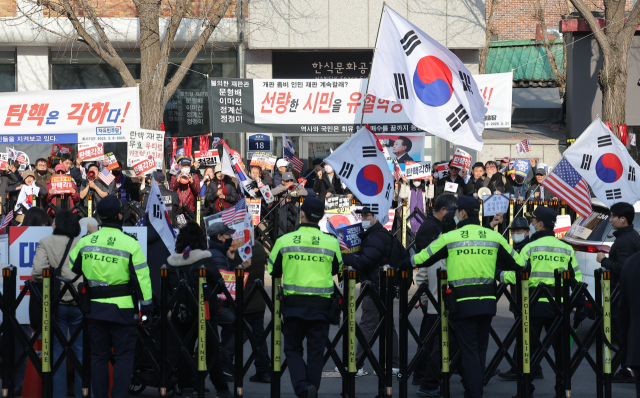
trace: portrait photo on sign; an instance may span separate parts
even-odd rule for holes
[[[382,146],[385,157],[390,171],[394,172],[394,159],[396,159],[402,171],[405,172],[405,162],[410,161],[419,162],[423,160],[424,152],[424,147],[425,133],[395,132],[397,133],[377,133],[376,137]]]

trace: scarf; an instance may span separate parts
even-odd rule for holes
[[[424,215],[423,193],[422,189],[413,189],[416,187],[411,187],[411,198],[410,205],[409,214],[412,214],[416,208],[420,210]],[[414,235],[414,237],[421,225],[422,221],[420,216],[410,218],[410,226],[411,230]]]

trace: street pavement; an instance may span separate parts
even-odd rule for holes
[[[572,378],[572,397],[596,397],[596,383],[595,374],[585,358]],[[330,358],[324,367],[324,374],[318,397],[339,397],[342,387],[342,378],[335,377],[334,364]],[[356,397],[376,397],[378,381],[369,362],[365,362],[364,369],[369,375],[356,379]],[[516,392],[516,382],[503,381],[496,375],[484,389],[485,397],[498,398],[511,398]],[[514,323],[513,315],[508,311],[508,301],[503,297],[499,302],[497,315],[491,324],[502,340]],[[544,375],[544,380],[535,380],[535,398],[554,398],[555,375],[544,359],[542,364]],[[249,382],[249,377],[256,373],[253,365],[244,378],[244,397],[265,397],[270,395],[270,384]],[[613,384],[613,396],[617,398],[635,398],[635,384]],[[287,370],[282,376],[281,387],[281,397],[295,397]],[[451,379],[451,397],[464,397],[464,391],[459,375],[453,375]],[[409,321],[418,332],[423,313],[419,310],[414,310],[410,315]],[[585,320],[577,330],[581,338],[585,335],[593,323],[589,320]],[[491,337],[487,355],[487,365],[497,350],[497,346]],[[417,351],[417,345],[410,334],[409,339],[409,361]],[[411,378],[408,387],[408,397],[415,397],[418,386],[411,385]],[[154,388],[147,388],[140,396],[156,396],[158,391]],[[248,358],[252,351],[248,341],[244,347],[244,359]],[[393,396],[398,396],[399,388],[398,381],[394,377]],[[207,387],[212,391],[207,397],[215,397],[215,390],[207,377]],[[506,371],[510,367],[504,358],[499,367],[501,371]],[[394,312],[396,328],[398,324],[398,305],[396,300]],[[331,326],[330,333],[331,339],[338,332],[338,326]],[[335,349],[341,357],[342,351],[342,346],[340,342]],[[595,360],[595,343],[589,352]],[[573,344],[572,353],[577,350],[577,344]],[[265,317],[265,326],[268,322],[269,311]],[[377,343],[372,350],[377,354]],[[233,392],[233,383],[229,383],[229,387]],[[356,318],[360,320],[360,310]],[[268,285],[266,291],[271,291]],[[416,289],[414,284],[412,292]],[[513,352],[511,347],[508,352]],[[266,277],[267,282],[271,279]],[[283,361],[285,357],[283,352]]]

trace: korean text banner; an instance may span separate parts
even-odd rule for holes
[[[355,133],[360,125],[361,120],[376,133],[387,132],[422,132],[412,124],[404,112],[401,104],[379,99],[370,94],[365,97],[367,79],[330,79],[325,80],[305,79],[237,79],[211,78],[208,80],[210,120],[210,127],[212,132],[243,132],[247,131],[277,133]],[[502,95],[503,91],[489,87],[495,80],[485,83],[484,77],[489,75],[474,76],[478,83],[489,88],[488,115],[494,115],[493,107],[508,99],[508,104],[501,106],[510,110],[500,118],[508,116],[508,125],[490,125],[494,127],[509,127],[511,118],[511,91]]]
[[[127,142],[129,130],[140,129],[140,119],[139,91],[137,87],[127,88],[92,89],[74,90],[55,90],[0,93],[0,143],[36,143],[51,144],[61,142],[67,143],[116,142]]]
[[[473,77],[484,100],[485,106],[488,110],[484,117],[485,119],[485,128],[507,128],[511,127],[512,102],[512,72],[503,73],[474,75]]]

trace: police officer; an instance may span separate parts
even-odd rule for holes
[[[557,216],[556,212],[549,208],[539,206],[532,212],[524,215],[531,218],[530,231],[530,242],[521,250],[520,254],[531,273],[529,281],[530,291],[530,298],[535,294],[535,290],[541,283],[551,288],[551,295],[555,285],[554,270],[559,268],[563,270],[569,270],[573,280],[582,281],[582,275],[579,269],[573,248],[555,237],[554,228]],[[546,297],[540,296],[539,301],[531,306],[531,335],[531,355],[541,346],[537,336],[541,338],[543,328],[548,332],[555,318],[556,313]],[[509,271],[503,271],[500,275],[501,282],[516,284],[516,273]],[[499,375],[504,380],[518,380],[513,370]],[[540,367],[534,369],[534,378],[543,379],[542,371]],[[535,390],[532,385],[531,391]]]
[[[301,224],[296,231],[286,234],[277,239],[268,261],[268,271],[274,277],[283,277],[282,284],[284,292],[284,322],[283,329],[285,353],[292,383],[295,393],[298,397],[315,398],[320,385],[323,363],[323,356],[330,325],[331,296],[334,291],[334,282],[332,276],[340,272],[343,264],[337,239],[320,231],[318,224],[324,213],[324,206],[316,197],[305,200],[301,208]],[[307,364],[303,359],[303,341],[307,338]]]
[[[460,196],[456,201],[454,218],[457,229],[442,235],[419,253],[403,261],[400,269],[409,269],[416,267],[430,266],[442,259],[446,259],[449,285],[445,299],[461,354],[462,375],[464,380],[465,398],[481,398],[483,394],[483,383],[485,375],[486,354],[492,317],[496,315],[496,291],[495,274],[497,263],[504,269],[519,270],[524,263],[519,254],[514,251],[499,233],[481,226],[478,218],[480,203],[475,198],[468,196]]]
[[[109,391],[109,361],[112,355],[115,359],[113,370],[113,386],[111,396],[115,398],[127,398],[133,370],[134,355],[137,338],[137,329],[139,322],[149,323],[152,313],[152,292],[148,266],[140,245],[136,239],[122,232],[122,224],[123,212],[120,200],[114,195],[108,195],[97,204],[97,213],[102,222],[102,229],[81,239],[70,253],[70,262],[73,272],[84,276],[88,289],[90,312],[86,315],[88,319],[91,345],[91,354],[92,384],[96,398],[107,398]],[[139,304],[143,319],[139,319]]]
[[[529,237],[529,225],[525,217],[515,217],[509,227],[510,232],[513,243],[513,248],[519,253],[521,253],[522,248],[526,246],[530,242]]]

